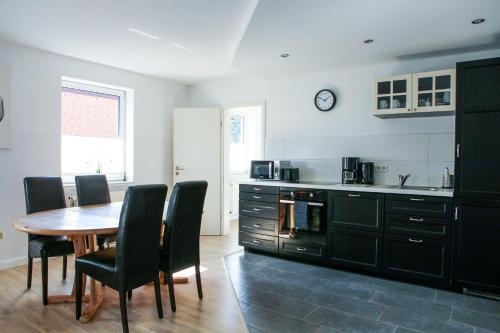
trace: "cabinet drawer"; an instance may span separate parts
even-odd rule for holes
[[[278,252],[278,238],[276,237],[262,235],[251,233],[243,232],[239,231],[239,245],[248,248],[256,249],[264,251],[273,252]]]
[[[278,236],[278,222],[275,220],[263,219],[244,216],[239,216],[239,230],[242,232],[248,232],[267,235],[272,236]]]
[[[328,227],[333,228],[353,229],[358,230],[382,232],[384,215],[384,194],[362,192],[332,191],[329,198],[329,206],[330,212],[328,222]]]
[[[270,194],[274,194],[278,195],[279,193],[279,186],[264,186],[256,184],[254,185],[240,184],[239,187],[240,192],[259,193]]]
[[[328,238],[327,247],[328,255],[327,260],[344,265],[378,271],[381,269],[382,254],[382,235],[371,232],[335,229],[333,230],[328,230]]]
[[[384,241],[384,256],[383,267],[384,271],[398,275],[427,280],[436,281],[440,280],[444,284],[449,283],[450,259],[450,243],[437,240],[432,240],[424,238],[411,237],[392,235],[386,235]]]
[[[239,196],[240,200],[258,201],[261,202],[279,202],[279,195],[269,194],[262,193],[240,192]]]
[[[306,257],[320,259],[324,259],[325,253],[325,246],[318,244],[305,242],[298,240],[282,238],[279,238],[279,253],[287,254],[299,257]]]
[[[448,219],[451,218],[452,212],[452,199],[450,198],[425,196],[411,195],[397,195],[387,194],[385,200],[386,213],[393,214],[413,215],[420,216],[425,216]]]
[[[385,218],[385,232],[388,233],[409,236],[427,237],[448,240],[451,236],[451,221],[447,220],[428,217],[405,215],[397,215],[387,214]]]
[[[242,216],[256,217],[259,218],[273,219],[277,220],[279,213],[279,203],[267,203],[263,202],[263,203],[252,201],[240,200],[239,205],[239,215]]]

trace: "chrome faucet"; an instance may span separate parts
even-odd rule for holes
[[[399,187],[400,189],[404,187],[407,180],[410,176],[410,174],[408,174],[404,176],[402,175],[397,176],[399,177]]]

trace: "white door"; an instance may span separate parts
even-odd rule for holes
[[[193,180],[205,180],[209,183],[205,201],[203,218],[201,228],[201,235],[221,235],[222,188],[221,190],[222,170],[221,131],[221,110],[217,108],[175,108],[174,113],[173,140],[173,177],[174,183]]]

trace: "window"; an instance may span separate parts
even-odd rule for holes
[[[231,113],[230,116],[230,134],[229,141],[230,139],[230,144],[244,144],[244,115],[240,114]]]
[[[125,156],[126,147],[125,132],[125,91],[71,81],[63,80],[61,92],[62,131],[61,138],[61,165],[63,180],[72,184],[75,175],[88,174],[105,174],[110,181],[125,180],[125,167],[126,163]]]

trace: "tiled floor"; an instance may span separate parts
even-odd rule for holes
[[[250,332],[288,332],[313,333],[365,332],[411,333],[420,332],[485,333],[500,332],[500,302],[388,280],[322,267],[295,262],[248,252],[241,251],[225,257],[225,262]]]

